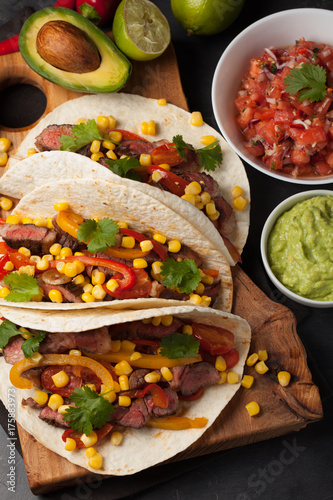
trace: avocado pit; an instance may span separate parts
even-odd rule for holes
[[[61,70],[73,73],[86,73],[94,71],[98,69],[101,61],[99,51],[93,42],[83,30],[68,22],[60,20],[46,22],[37,33],[36,44],[37,51],[44,61]]]

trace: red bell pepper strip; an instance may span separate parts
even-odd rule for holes
[[[19,252],[18,251],[17,249],[13,249],[10,247],[4,242],[0,242],[0,254],[5,254],[3,255],[8,256],[8,260],[11,261],[14,265],[15,269],[19,269],[22,266],[34,266],[35,268],[35,272],[36,274],[44,272],[39,270],[36,267],[36,262],[33,261]]]
[[[98,266],[105,267],[123,275],[123,279],[118,281],[119,284],[118,291],[122,291],[131,289],[134,285],[136,281],[136,276],[133,270],[124,264],[107,259],[87,256],[69,256],[62,259],[50,261],[50,268],[55,268],[58,262],[73,262],[77,260],[81,261],[84,265],[89,266]]]
[[[141,141],[145,142],[149,142],[148,140],[132,132],[122,129],[111,129],[111,131],[120,132],[122,135],[122,141],[126,140]]]
[[[65,443],[67,438],[71,438],[74,439],[78,448],[84,448],[86,447],[80,438],[82,434],[77,431],[75,431],[71,429],[66,429],[62,435],[62,439]],[[104,426],[97,430],[95,430],[96,433],[99,441],[103,438],[113,429],[113,425],[107,422]]]
[[[158,182],[167,188],[171,193],[176,195],[180,197],[185,194],[185,189],[189,182],[174,173],[163,168],[155,165],[149,165],[146,170],[148,174],[152,174],[157,171],[161,174],[162,178]],[[148,182],[151,182],[151,178],[150,178]]]
[[[9,255],[2,255],[0,258],[0,280],[2,280],[9,272],[4,269],[5,264],[10,260],[8,256]]]
[[[200,398],[204,391],[203,387],[201,387],[193,394],[189,396],[184,396],[180,393],[181,394],[178,394],[179,399],[186,401],[193,401],[199,398]]]
[[[163,261],[166,260],[167,256],[167,252],[163,246],[155,240],[148,238],[142,234],[136,231],[130,229],[124,228],[120,228],[119,231],[122,234],[129,236],[131,236],[137,240],[141,242],[146,240],[150,240],[152,242],[154,251],[156,252]]]
[[[102,285],[105,292],[117,299],[121,299],[122,300],[126,299],[139,298],[148,298],[151,290],[152,284],[149,276],[144,269],[133,269],[136,279],[136,281],[132,288],[128,290],[121,289],[119,287],[112,291],[107,288],[107,284]],[[119,283],[121,276],[118,272],[112,278]]]
[[[174,143],[167,143],[169,144],[164,144],[154,149],[151,154],[152,161],[154,165],[159,165],[165,163],[171,166],[170,167],[178,165],[184,161],[178,153]]]
[[[135,391],[135,395],[131,397],[143,398],[147,393],[151,395],[153,399],[153,403],[157,406],[163,408],[167,408],[168,406],[168,399],[165,393],[161,387],[159,385],[155,384],[150,384],[145,387],[145,388],[141,390]]]

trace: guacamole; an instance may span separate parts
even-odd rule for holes
[[[268,259],[273,272],[280,282],[293,292],[307,298],[320,301],[328,301],[333,300],[333,196],[317,196],[298,203],[290,210],[280,216],[272,230],[268,240]]]

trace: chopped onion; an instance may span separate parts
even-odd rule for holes
[[[303,125],[305,129],[309,129],[309,125],[306,122],[299,119],[296,119],[295,121],[294,119],[292,123],[295,125]]]
[[[276,103],[276,99],[274,98],[266,97],[266,101],[271,104],[275,104]]]
[[[266,77],[271,81],[275,78],[275,75],[271,72],[269,71],[267,67],[264,67],[264,70],[263,70]]]

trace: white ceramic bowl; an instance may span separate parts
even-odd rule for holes
[[[284,295],[293,300],[306,306],[321,308],[326,308],[333,307],[333,301],[319,301],[306,298],[294,293],[284,286],[277,278],[272,271],[269,264],[267,252],[267,244],[269,236],[279,216],[293,207],[297,203],[316,196],[325,196],[329,195],[333,196],[333,191],[322,189],[324,190],[312,190],[299,193],[288,198],[282,202],[272,211],[265,224],[262,231],[260,245],[260,249],[263,263],[266,271],[270,279],[273,283]]]
[[[242,145],[243,137],[236,122],[236,109],[234,103],[242,76],[249,67],[251,58],[261,55],[266,47],[274,46],[281,47],[293,45],[297,39],[303,37],[307,40],[327,43],[333,47],[333,11],[329,10],[312,8],[294,9],[278,12],[262,19],[251,25],[239,34],[228,46],[221,57],[214,73],[212,88],[212,102],[215,118],[221,131],[225,138],[241,158],[258,170],[275,178],[292,183],[312,185],[325,184],[333,181],[333,175],[313,178],[295,178],[289,175],[271,171],[259,160],[250,155]]]

